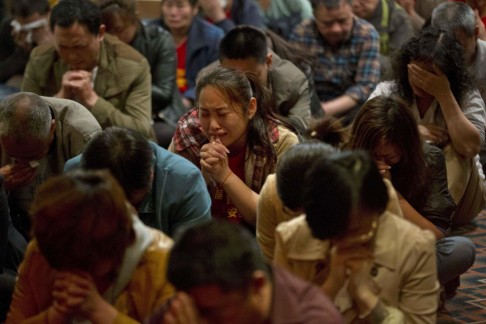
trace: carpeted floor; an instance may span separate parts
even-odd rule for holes
[[[475,218],[473,225],[465,229],[465,236],[471,239],[475,243],[477,251],[475,264],[465,274],[461,276],[461,284],[456,295],[451,299],[446,301],[445,309],[439,312],[438,318],[437,322],[442,324],[451,323],[486,323],[486,209]]]

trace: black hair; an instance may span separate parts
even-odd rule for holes
[[[247,291],[251,282],[253,274],[256,270],[262,270],[269,276],[269,269],[263,258],[254,238],[249,231],[239,225],[222,220],[213,220],[185,228],[175,236],[175,242],[169,257],[167,275],[170,282],[179,290],[186,291],[201,285],[215,284],[225,291]]]
[[[147,140],[137,131],[125,128],[117,127],[109,127],[92,138],[86,146],[81,159],[81,166],[86,169],[109,169],[125,191],[128,198],[131,199],[131,195],[135,190],[144,189],[150,186],[154,154]]]
[[[85,26],[91,34],[98,35],[101,22],[101,13],[99,8],[92,2],[88,0],[62,0],[53,8],[50,19],[50,26],[53,31],[55,26],[57,26],[64,28],[70,28],[73,24],[78,23]]]
[[[278,160],[276,170],[276,178],[277,190],[279,197],[284,205],[292,210],[296,210],[303,207],[304,175],[315,160],[320,157],[324,157],[332,153],[337,151],[337,149],[327,144],[316,141],[300,143],[288,149]]]
[[[50,10],[49,3],[47,0],[16,0],[11,2],[10,7],[11,15],[14,17],[19,17],[26,18],[36,13],[43,15],[47,14]]]
[[[268,52],[267,41],[265,33],[258,28],[246,25],[239,25],[228,32],[220,42],[219,49],[219,57],[220,61],[223,59],[240,59],[255,58],[258,63],[265,63]]]
[[[367,152],[361,151],[347,151],[334,154],[330,156],[317,158],[305,175],[304,198],[304,206],[307,222],[314,237],[323,240],[335,237],[344,233],[348,226],[349,217],[352,212],[361,209],[380,214],[386,209],[388,198],[387,189],[375,164]]]

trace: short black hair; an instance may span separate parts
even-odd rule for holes
[[[292,210],[296,210],[303,207],[303,198],[304,179],[303,175],[317,158],[326,156],[338,150],[328,144],[316,141],[311,141],[298,144],[290,148],[278,159],[276,170],[276,176],[277,190],[279,197],[284,205]]]
[[[344,233],[348,226],[349,216],[354,209],[361,209],[382,214],[386,208],[388,200],[388,191],[374,162],[367,152],[357,150],[336,153],[326,157],[319,157],[311,166],[305,176],[304,205],[307,222],[314,237],[323,240],[335,237]]]
[[[113,175],[121,185],[129,199],[134,190],[144,189],[150,186],[153,163],[154,153],[147,140],[138,131],[120,127],[110,127],[99,133],[90,140],[86,146],[81,159],[81,167],[89,170],[104,169],[109,169]]]
[[[91,34],[98,35],[101,24],[101,12],[97,5],[88,0],[62,0],[52,10],[50,21],[50,26],[53,31],[55,26],[57,26],[64,28],[68,28],[77,22],[78,23],[85,26]]]
[[[240,59],[255,58],[260,63],[265,63],[268,52],[267,39],[265,33],[258,28],[246,25],[237,26],[227,33],[221,41],[219,47],[219,57],[220,61],[223,59]]]
[[[174,244],[169,257],[167,275],[168,279],[178,290],[187,291],[197,286],[212,284],[218,285],[223,291],[248,291],[255,270],[262,270],[269,276],[270,270],[264,259],[254,238],[249,231],[240,225],[231,223],[226,220],[214,220],[187,227],[176,234]]]
[[[50,10],[49,2],[46,0],[16,0],[11,2],[10,8],[12,17],[19,17],[26,18],[36,13],[38,13],[41,15],[47,14]]]

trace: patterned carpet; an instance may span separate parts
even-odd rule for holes
[[[445,309],[439,312],[438,323],[444,324],[451,323],[486,323],[486,209],[476,217],[473,225],[465,229],[465,236],[469,238],[475,243],[477,251],[475,264],[468,272],[461,276],[461,284],[456,295],[451,299],[446,301]]]

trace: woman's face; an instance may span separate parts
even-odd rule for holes
[[[134,38],[137,30],[137,21],[132,20],[129,16],[119,11],[108,14],[103,15],[103,21],[105,22],[106,30],[109,33],[118,37],[121,41],[125,43],[130,44]]]
[[[400,162],[402,157],[402,153],[398,146],[392,143],[385,141],[381,141],[375,148],[373,151],[373,156],[376,162],[380,162],[385,164],[389,166],[393,166]]]
[[[173,32],[177,30],[188,30],[191,24],[194,17],[198,12],[198,8],[196,6],[192,6],[189,0],[164,0],[162,3],[162,17],[165,23],[169,30]]]
[[[199,117],[203,133],[210,141],[219,138],[223,144],[231,151],[231,147],[239,149],[246,146],[247,138],[248,125],[256,110],[256,101],[253,97],[248,104],[248,108],[245,113],[245,107],[239,104],[230,102],[228,97],[221,90],[209,85],[200,90],[198,105]]]
[[[408,77],[409,83],[412,89],[415,96],[422,98],[428,98],[432,97],[431,95],[423,90],[422,89],[419,83],[408,73]],[[413,64],[418,66],[423,69],[435,74],[433,67],[433,62],[429,62],[416,60],[411,60],[410,64]]]

